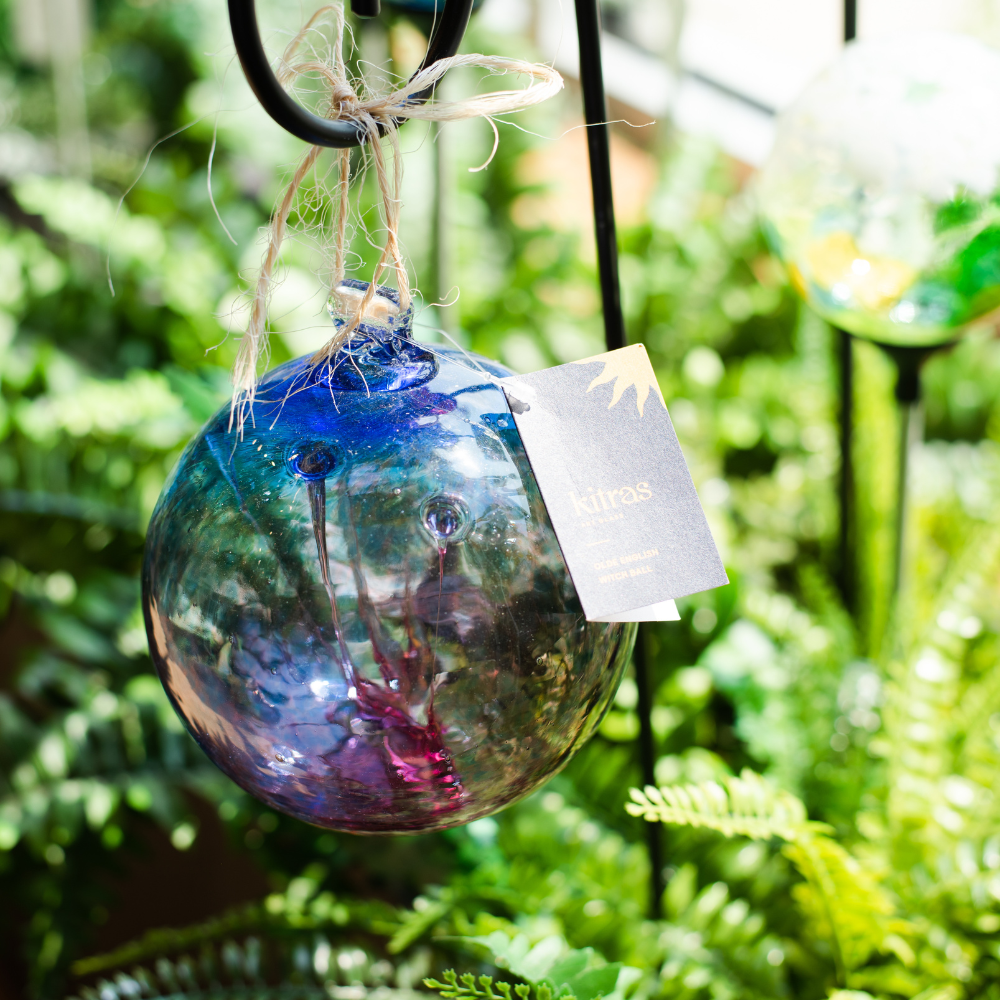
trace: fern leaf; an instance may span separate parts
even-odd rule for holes
[[[963,676],[971,639],[963,633],[963,624],[990,609],[996,592],[993,585],[1000,563],[1000,524],[991,522],[975,530],[940,587],[926,615],[917,616],[923,626],[917,634],[901,636],[901,656],[889,666],[893,682],[887,686],[882,741],[889,764],[888,816],[892,832],[908,840],[921,828],[944,848],[959,828],[965,837],[977,831],[987,837],[995,826],[996,813],[982,810],[997,764],[989,722],[1000,695],[1000,669],[994,666],[963,692]],[[972,809],[960,816],[944,795],[945,780],[956,775],[962,780],[977,779],[979,784],[965,784]]]
[[[404,916],[400,927],[395,931],[386,948],[390,954],[397,954],[403,951],[448,914],[455,907],[455,894],[449,890],[445,890],[438,899],[428,902],[424,909],[407,911]]]
[[[197,960],[184,954],[175,960],[159,957],[153,969],[136,967],[127,972],[121,970],[80,989],[76,1000],[137,1000],[141,997],[169,997],[175,1000],[285,1000],[380,1000],[426,1000],[426,996],[409,988],[409,973],[374,958],[353,944],[335,950],[324,936],[313,934],[290,939],[259,939],[252,936],[239,944],[231,939],[216,947],[209,943],[199,948]],[[501,1000],[500,996],[488,992],[456,995],[481,996],[488,1000]],[[501,992],[502,1000],[511,998]]]
[[[390,919],[393,911],[388,905],[371,901],[352,901],[349,905],[326,892],[309,899],[291,899],[286,895],[272,894],[262,904],[252,904],[238,908],[204,922],[180,929],[155,929],[109,953],[80,959],[71,966],[72,975],[85,977],[130,965],[161,959],[218,942],[258,934],[277,940],[300,937],[304,931],[340,933],[349,928],[379,932],[384,926],[397,927]]]
[[[912,1000],[960,1000],[964,992],[957,984],[946,984],[933,986],[921,992],[912,998]]]
[[[459,978],[454,970],[448,969],[443,972],[444,983],[432,978],[426,978],[422,981],[426,987],[438,991],[445,1000],[455,1000],[455,998],[474,998],[487,996],[487,992],[477,989],[475,978],[472,974],[464,974]],[[481,977],[487,979],[490,977]]]
[[[875,951],[897,951],[889,939],[897,940],[910,929],[903,921],[893,921],[894,903],[873,875],[863,869],[856,859],[828,835],[830,826],[808,820],[803,802],[790,793],[776,788],[755,772],[744,770],[740,776],[693,785],[631,790],[632,803],[625,806],[630,814],[647,820],[715,830],[727,836],[744,836],[756,839],[778,838],[787,841],[785,852],[806,880],[792,890],[816,936],[830,941],[841,982],[846,982],[851,971],[861,967]]]
[[[471,973],[457,975],[454,970],[447,970],[442,974],[444,983],[430,977],[423,980],[424,985],[429,989],[437,991],[446,1000],[476,1000],[480,998],[487,1000],[511,1000],[511,990],[521,1000],[531,1000],[533,994],[535,1000],[552,1000],[552,989],[545,983],[536,985],[533,992],[531,986],[523,984],[512,986],[505,982],[494,983],[491,977],[482,975],[477,978]],[[560,992],[557,1000],[576,1000],[576,997],[568,992]],[[494,985],[500,996],[493,992]]]
[[[739,777],[726,777],[722,783],[711,781],[694,784],[629,790],[632,801],[625,806],[629,814],[653,822],[711,829],[728,836],[744,836],[754,839],[769,839],[775,837],[793,842],[829,831],[831,827],[808,820],[803,802],[791,793],[777,789],[753,771],[745,769]]]
[[[889,921],[895,907],[888,894],[879,884],[844,848],[828,837],[817,836],[802,839],[785,847],[785,853],[807,881],[793,888],[793,894],[815,933],[831,942],[842,981],[853,970],[862,966],[875,951],[887,950],[886,937],[906,928]]]

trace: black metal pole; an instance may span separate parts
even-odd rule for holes
[[[638,693],[637,709],[640,722],[639,745],[640,766],[644,785],[655,785],[655,745],[651,722],[652,696],[647,659],[646,636],[646,626],[640,622],[633,657],[633,662]],[[647,847],[650,866],[650,892],[649,911],[652,918],[657,919],[662,915],[662,897],[665,888],[661,830],[660,823],[646,823]]]
[[[855,596],[854,518],[853,418],[853,341],[851,335],[844,330],[835,327],[835,334],[838,339],[838,355],[840,402],[840,444],[841,462],[839,488],[839,581],[842,598],[848,612],[854,612]]]
[[[575,0],[579,44],[580,66],[580,81],[583,97],[594,207],[595,229],[607,350],[614,350],[626,345],[625,330],[621,306],[618,270],[618,256],[611,179],[609,135],[601,58],[600,33],[600,14],[597,0]]]
[[[618,258],[611,178],[608,116],[604,90],[600,40],[600,15],[598,0],[575,0],[580,60],[580,82],[583,98],[594,208],[596,244],[602,297],[606,347],[609,351],[624,347],[626,342],[618,273]],[[644,626],[640,624],[633,659],[638,695],[637,707],[640,723],[639,752],[643,784],[654,784],[655,745],[651,723],[651,698]],[[659,918],[664,885],[660,824],[648,822],[646,831],[651,874],[649,911],[653,918]]]
[[[838,327],[835,331],[839,340],[838,360],[840,391],[840,440],[841,462],[839,490],[839,578],[841,592],[845,606],[849,612],[854,610],[855,596],[854,528],[853,409],[853,349],[851,335]],[[857,27],[857,0],[844,0],[843,17],[843,36],[845,44],[855,39]]]
[[[893,597],[898,595],[903,577],[908,501],[907,489],[909,464],[912,450],[916,445],[922,433],[922,421],[920,417],[921,395],[920,371],[924,362],[939,347],[906,347],[878,344],[894,361],[897,371],[897,380],[894,394],[899,408],[899,459],[898,463],[893,590]]]
[[[844,9],[843,30],[845,43],[855,39],[857,32],[857,0],[844,0]]]

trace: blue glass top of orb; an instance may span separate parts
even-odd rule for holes
[[[301,358],[274,369],[261,383],[242,438],[229,430],[229,406],[212,418],[188,447],[163,491],[150,525],[144,571],[144,604],[151,651],[171,700],[208,756],[235,781],[277,809],[328,828],[375,833],[435,829],[470,821],[525,795],[561,767],[604,715],[627,661],[635,626],[586,622],[497,378],[510,374],[494,362],[455,349],[416,344],[390,290],[379,290],[376,313],[327,364]],[[345,295],[367,286],[344,283]]]

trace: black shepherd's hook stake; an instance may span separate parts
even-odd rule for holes
[[[323,118],[305,109],[289,95],[276,78],[263,47],[257,23],[254,0],[228,0],[229,15],[235,47],[247,79],[257,99],[272,118],[287,131],[312,145],[334,148],[346,148],[363,144],[369,138],[364,128],[357,123]],[[444,9],[419,70],[456,53],[463,37],[472,11],[473,0],[445,0]],[[379,0],[351,0],[352,11],[358,16],[371,17],[379,14]],[[412,95],[413,102],[424,102],[432,95],[433,87]]]
[[[580,60],[580,81],[583,97],[595,220],[595,233],[603,311],[606,348],[610,351],[626,346],[626,334],[622,310],[618,265],[618,252],[611,180],[610,151],[607,104],[604,89],[600,42],[601,24],[598,0],[575,0]],[[638,752],[643,785],[655,785],[656,746],[651,722],[652,688],[647,654],[646,637],[647,626],[639,624],[633,659],[638,696],[637,707],[640,725]],[[650,867],[650,888],[649,911],[653,918],[661,917],[662,897],[665,886],[660,823],[647,823],[645,829]]]
[[[835,327],[835,333],[838,337],[838,360],[840,388],[840,440],[841,464],[839,490],[839,579],[841,592],[845,607],[850,614],[855,611],[856,568],[854,550],[856,542],[853,447],[853,425],[854,375],[853,344],[851,334]],[[857,31],[857,0],[843,0],[843,39],[845,44],[855,40]]]

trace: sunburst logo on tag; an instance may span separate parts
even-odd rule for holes
[[[650,388],[654,390],[666,411],[666,404],[643,345],[636,344],[609,353],[573,362],[579,365],[603,362],[604,366],[602,373],[593,379],[587,389],[588,394],[598,386],[614,381],[612,396],[607,408],[610,409],[618,403],[627,389],[634,386],[636,394],[636,408],[641,419]]]

